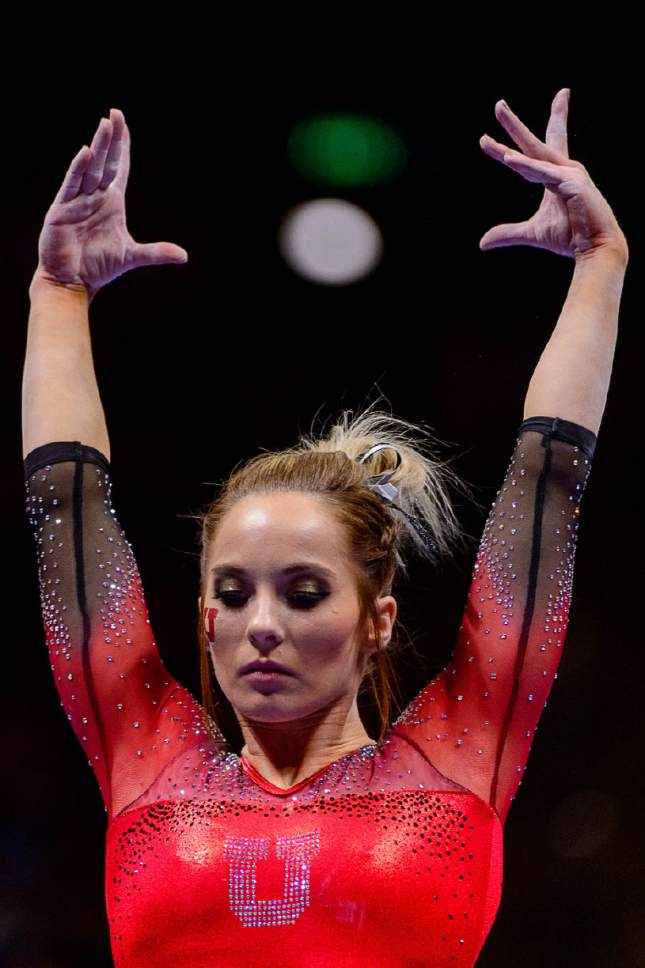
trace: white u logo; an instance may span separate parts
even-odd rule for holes
[[[307,834],[279,837],[276,841],[276,857],[284,861],[284,894],[282,898],[269,900],[257,900],[256,895],[256,870],[258,861],[268,859],[269,838],[226,837],[225,855],[229,860],[229,907],[245,927],[294,924],[310,902],[311,859],[320,852],[320,835],[318,830]]]

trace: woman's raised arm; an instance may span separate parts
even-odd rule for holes
[[[530,380],[524,404],[524,419],[537,415],[556,414],[581,425],[598,434],[607,399],[617,338],[619,310],[628,256],[608,249],[577,257],[568,294],[556,325]]]
[[[34,449],[47,443],[60,440],[77,440],[100,451],[110,460],[110,449],[107,426],[94,370],[88,312],[88,296],[85,291],[48,282],[35,280],[30,289],[31,307],[29,318],[26,354],[23,374],[22,411],[23,460]]]
[[[538,725],[557,673],[566,640],[571,603],[581,504],[593,459],[612,368],[622,280],[628,256],[627,244],[612,212],[581,164],[568,158],[566,147],[566,89],[554,98],[545,144],[535,137],[501,100],[496,106],[497,117],[525,153],[514,151],[484,135],[481,148],[528,179],[545,183],[545,193],[537,213],[524,223],[496,225],[480,239],[481,250],[524,243],[576,259],[573,281],[558,323],[531,379],[511,458],[484,527],[453,655],[446,667],[412,701],[393,726],[443,774],[486,800],[504,824],[522,779]]]
[[[504,223],[490,229],[479,242],[482,250],[513,245],[527,245],[546,249],[575,260],[574,273],[567,297],[553,333],[540,358],[529,385],[524,406],[524,419],[535,416],[553,415],[580,424],[597,435],[605,407],[616,344],[619,308],[628,256],[627,241],[609,205],[592,180],[585,166],[568,156],[567,122],[569,98],[568,89],[561,89],[554,97],[544,142],[537,138],[502,99],[496,105],[496,117],[522,151],[511,149],[487,135],[481,136],[480,145],[487,154],[516,171],[528,181],[544,183],[545,188],[540,206],[531,219],[518,223]]]
[[[125,194],[130,164],[130,136],[122,111],[112,108],[109,119],[102,117],[90,147],[83,146],[71,163],[60,188],[45,217],[38,244],[38,263],[29,290],[31,303],[23,379],[22,415],[23,459],[35,448],[53,441],[75,440],[98,449],[110,460],[108,432],[94,372],[88,314],[89,305],[100,288],[131,269],[147,265],[187,262],[187,251],[169,242],[141,244],[134,241],[126,226]]]
[[[84,147],[72,163],[56,199],[47,214],[39,242],[39,265],[29,290],[32,302],[23,389],[23,459],[26,489],[26,509],[35,540],[43,624],[55,685],[66,715],[96,776],[109,820],[128,808],[142,796],[161,797],[176,781],[177,773],[168,767],[183,753],[182,770],[188,769],[186,757],[204,760],[204,739],[210,731],[215,750],[225,742],[198,702],[172,675],[159,654],[135,555],[112,502],[112,480],[108,436],[93,366],[88,318],[89,303],[100,287],[135,266],[187,259],[184,251],[168,243],[137,245],[126,230],[123,196],[128,170],[127,131],[121,112],[113,110],[110,121],[102,120],[89,152]]]

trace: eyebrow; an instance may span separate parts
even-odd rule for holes
[[[331,578],[337,577],[333,571],[320,564],[309,562],[295,563],[283,569],[281,573],[285,575],[307,571],[312,572],[320,572]],[[245,575],[247,571],[243,568],[232,564],[225,563],[220,565],[215,566],[210,569],[211,573],[216,574],[226,573],[240,575]]]

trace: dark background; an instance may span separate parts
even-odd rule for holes
[[[504,891],[500,909],[478,964],[485,968],[581,965],[645,966],[642,830],[643,657],[639,616],[642,549],[639,428],[642,318],[637,306],[640,238],[633,197],[642,171],[631,148],[640,110],[623,77],[553,67],[545,55],[539,71],[517,69],[426,78],[422,70],[403,77],[385,62],[378,74],[312,72],[272,83],[241,84],[245,63],[210,86],[173,73],[100,72],[88,61],[71,92],[54,71],[39,78],[39,98],[14,93],[5,107],[4,249],[0,277],[3,293],[4,529],[9,577],[5,632],[3,754],[6,773],[2,802],[0,960],[13,968],[111,965],[103,891],[105,815],[97,783],[63,713],[49,669],[39,603],[35,550],[24,510],[20,407],[30,282],[41,223],[71,159],[113,105],[123,110],[132,132],[132,164],[126,199],[129,229],[138,241],[174,241],[189,251],[188,264],[134,270],[105,288],[90,307],[95,366],[110,431],[114,506],[136,554],[160,651],[173,674],[199,695],[195,620],[198,573],[196,525],[181,516],[201,509],[236,462],[259,451],[293,444],[312,422],[362,405],[382,391],[399,417],[427,421],[456,454],[455,469],[475,486],[479,502],[489,508],[510,459],[528,382],[559,315],[571,279],[574,261],[523,246],[481,253],[478,240],[492,225],[527,218],[538,206],[543,190],[484,154],[477,141],[484,132],[513,145],[494,117],[494,103],[502,96],[536,134],[543,139],[552,98],[561,86],[570,86],[569,155],[583,162],[614,210],[630,245],[612,382],[582,509],[570,623],[565,653],[505,833]],[[275,245],[279,221],[294,204],[323,195],[347,198],[370,211],[384,233],[385,258],[372,276],[350,286],[324,287],[294,276]],[[372,189],[328,190],[300,178],[287,157],[286,140],[293,124],[323,111],[360,111],[392,125],[408,146],[409,164],[395,179]],[[406,702],[449,660],[475,557],[474,552],[437,573],[412,568],[415,607],[403,616],[426,657],[423,667],[404,667]],[[459,519],[477,539],[485,513],[460,501]]]

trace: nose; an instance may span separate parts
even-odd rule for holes
[[[249,619],[247,632],[249,640],[259,649],[272,649],[283,641],[283,634],[277,612],[277,606],[269,592],[263,593],[258,592],[255,599],[255,607]]]

